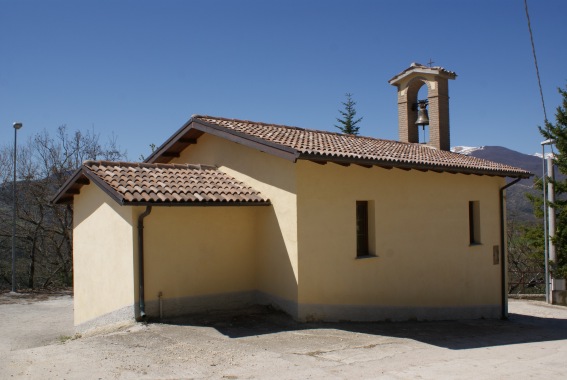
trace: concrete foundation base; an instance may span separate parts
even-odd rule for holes
[[[161,300],[161,306],[159,300],[146,301],[146,315],[150,318],[160,318],[160,313],[163,318],[174,317],[213,310],[223,310],[244,307],[252,305],[256,303],[256,295],[254,291],[248,292],[239,292],[201,296],[173,298],[168,298],[166,294]]]
[[[560,305],[567,306],[567,290],[553,290],[551,296],[551,303],[555,305]]]
[[[94,318],[81,324],[75,325],[75,331],[78,333],[83,333],[89,330],[99,328],[105,326],[117,324],[128,322],[135,322],[135,317],[136,309],[135,305],[131,305],[114,311],[106,314],[99,317]]]
[[[422,321],[445,320],[474,319],[498,319],[501,315],[501,309],[500,305],[476,305],[445,307],[392,307],[376,305],[368,306],[346,305],[299,305],[301,316],[298,320],[308,322],[315,321],[336,322],[347,321],[352,322],[397,321],[408,321],[413,320]]]
[[[367,306],[347,305],[301,304],[265,293],[256,291],[248,292],[231,293],[194,297],[187,297],[171,299],[163,298],[161,304],[161,314],[163,318],[176,317],[196,313],[219,310],[236,309],[253,305],[269,305],[286,313],[296,320],[302,322],[322,321],[327,322],[350,321],[377,321],[442,320],[475,319],[485,318],[490,319],[501,318],[501,305],[474,305],[447,307],[390,307],[378,305]],[[146,312],[149,318],[160,318],[160,306],[158,300],[146,302]]]
[[[339,322],[343,321],[364,322],[423,320],[433,320],[486,319],[498,319],[501,315],[501,305],[473,305],[446,307],[391,307],[376,305],[367,306],[357,305],[341,305],[301,304],[257,291],[247,291],[194,297],[168,298],[165,295],[162,299],[146,301],[145,310],[148,318],[155,319],[176,317],[198,313],[244,308],[254,305],[269,305],[286,313],[299,322]],[[140,314],[137,305],[132,305],[87,322],[75,327],[79,331],[126,320],[132,320]],[[566,292],[555,291],[554,294],[558,304],[565,304]]]

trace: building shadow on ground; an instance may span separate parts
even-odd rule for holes
[[[356,333],[413,340],[436,346],[454,350],[458,350],[527,343],[563,340],[567,340],[567,320],[563,319],[543,318],[518,314],[511,314],[508,320],[482,320],[436,321],[378,322],[299,323],[283,312],[264,306],[254,306],[243,309],[212,312],[152,321],[159,323],[183,326],[212,327],[227,337],[234,339],[293,331],[299,331],[323,329],[331,329]]]

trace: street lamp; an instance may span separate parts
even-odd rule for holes
[[[545,146],[555,144],[555,139],[549,139],[541,142],[542,150],[542,176],[543,198],[544,206],[543,204],[544,214],[544,248],[545,280],[545,284],[546,302],[549,303],[550,302],[549,297],[549,261],[548,238],[547,213],[547,202],[546,185],[545,150]]]
[[[16,237],[16,177],[17,143],[17,131],[24,125],[20,122],[13,123],[14,133],[14,142],[13,173],[13,212],[12,235],[12,292],[15,293],[16,291],[16,273],[15,269],[16,253],[15,245]]]

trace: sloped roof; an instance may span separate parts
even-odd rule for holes
[[[434,74],[441,75],[449,79],[454,79],[458,76],[455,72],[451,71],[439,66],[435,66],[431,67],[418,63],[413,62],[409,67],[393,77],[388,81],[390,84],[394,85],[400,80],[410,73],[429,73]]]
[[[366,166],[378,166],[389,168],[428,170],[443,172],[526,178],[530,177],[531,173],[522,169],[474,157],[436,149],[422,144],[410,143],[322,131],[258,122],[209,116],[194,115],[190,120],[148,158],[146,162],[169,162],[172,157],[177,157],[188,145],[197,143],[198,138],[205,132],[272,154],[288,159],[295,162],[299,159],[308,160],[321,163],[332,162],[344,165],[355,164]]]
[[[269,200],[252,188],[211,166],[184,164],[156,164],[102,161],[86,161],[62,187],[53,199],[53,203],[68,203],[72,201],[74,195],[79,193],[81,187],[93,181],[118,203],[122,205],[222,205],[269,205]]]

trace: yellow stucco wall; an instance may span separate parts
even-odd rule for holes
[[[132,215],[132,207],[121,207],[94,184],[82,186],[80,194],[75,196],[74,203],[73,261],[74,269],[74,321],[76,326],[92,319],[123,308],[133,307],[135,301],[134,282],[134,241]]]
[[[441,314],[425,312],[423,316],[437,318],[465,317],[470,314],[446,314],[444,310],[488,308],[488,314],[480,313],[471,316],[493,316],[500,302],[500,265],[493,265],[493,246],[499,246],[499,188],[504,185],[504,178],[351,166],[345,167],[334,164],[319,165],[308,161],[291,162],[205,133],[173,162],[213,165],[258,190],[272,202],[272,206],[216,207],[155,207],[145,221],[145,298],[151,315],[155,315],[160,291],[166,304],[183,312],[185,306],[204,305],[199,298],[210,297],[213,305],[230,301],[238,293],[263,294],[297,319],[384,319],[394,314],[407,319],[413,311],[405,312],[404,308],[441,310]],[[75,324],[138,303],[136,219],[145,207],[120,207],[93,184],[83,187],[75,200]],[[355,204],[357,200],[371,201],[372,258],[356,259]],[[469,201],[480,201],[481,245],[469,246]]]
[[[359,167],[355,165],[347,167],[332,164],[322,165],[301,161],[298,165],[298,181],[299,303],[309,305],[375,305],[383,307],[464,307],[478,305],[498,305],[500,301],[500,265],[493,265],[493,245],[499,245],[499,206],[498,189],[505,184],[502,178],[480,176]],[[355,204],[357,200],[373,201],[375,246],[370,248],[377,256],[372,258],[356,259]],[[480,201],[481,245],[469,246],[468,201]],[[308,311],[300,312],[300,318],[309,318]]]
[[[297,238],[296,179],[296,168],[294,163],[211,135],[205,134],[198,139],[198,144],[189,146],[174,163],[197,163],[216,166],[222,171],[227,173],[259,191],[273,203],[271,207],[258,207],[254,227],[255,277],[255,289],[281,300],[283,304],[295,303],[297,299],[298,263]],[[289,307],[286,311],[293,313]]]
[[[158,293],[162,292],[164,300],[200,296],[204,296],[235,292],[253,291],[255,287],[254,229],[253,224],[256,217],[256,209],[252,207],[220,207],[154,207],[150,215],[145,218],[144,239],[145,296],[147,302],[158,299]]]

